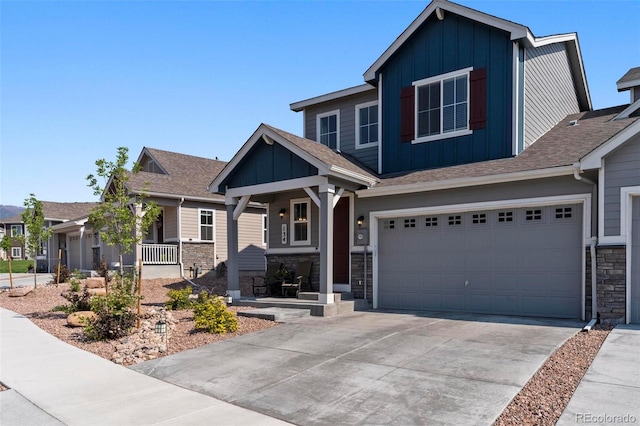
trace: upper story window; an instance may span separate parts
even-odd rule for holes
[[[317,140],[321,143],[332,149],[339,149],[339,124],[340,120],[339,115],[339,110],[329,112],[317,115]]]
[[[23,234],[22,225],[11,225],[11,236],[14,237],[19,236]]]
[[[451,73],[414,82],[416,93],[416,142],[439,139],[444,135],[451,136],[469,132],[469,69],[460,71]]]
[[[262,243],[263,245],[267,245],[268,239],[268,218],[267,214],[263,214],[262,217]]]
[[[416,143],[426,142],[471,134],[474,130],[486,128],[486,68],[475,69],[466,68],[460,70],[416,81],[401,90],[401,141]]]
[[[291,224],[292,231],[291,245],[309,245],[311,241],[310,234],[310,210],[309,199],[299,199],[297,200],[291,200]]]
[[[200,212],[200,240],[207,241],[214,241],[214,211],[201,209]]]
[[[359,148],[377,146],[378,142],[378,105],[377,101],[356,105],[356,149]]]

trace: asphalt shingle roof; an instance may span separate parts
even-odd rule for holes
[[[43,207],[43,213],[46,220],[67,221],[87,217],[92,209],[97,203],[93,202],[60,202],[42,201]],[[23,223],[21,215],[17,215],[3,220],[2,223]]]
[[[146,186],[147,193],[158,193],[179,196],[220,200],[225,198],[219,195],[210,193],[207,188],[211,182],[225,166],[227,162],[151,148],[145,148],[149,155],[168,173],[167,175],[141,171],[136,174],[131,174],[128,185],[131,191],[136,192],[140,191]]]
[[[618,80],[616,84],[618,84],[636,80],[640,79],[640,67],[636,67],[631,69],[625,74],[625,75]]]
[[[385,175],[381,176],[380,181],[376,188],[464,178],[479,177],[512,173],[565,166],[573,164],[624,129],[639,119],[638,117],[613,121],[611,120],[627,106],[620,106],[611,108],[569,115],[518,156],[481,162],[441,168]],[[578,120],[575,126],[569,125],[572,120]]]

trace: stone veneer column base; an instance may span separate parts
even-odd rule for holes
[[[625,246],[603,246],[596,249],[597,277],[596,281],[597,297],[597,308],[601,321],[611,323],[624,323],[626,316],[626,250]]]

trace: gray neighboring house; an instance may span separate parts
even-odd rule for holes
[[[127,185],[131,194],[138,194],[146,188],[148,199],[157,203],[161,209],[161,215],[143,238],[143,242],[124,258],[125,266],[135,265],[140,258],[143,265],[143,277],[148,278],[174,278],[195,275],[195,267],[202,274],[215,272],[220,264],[227,261],[226,216],[224,197],[209,193],[207,186],[226,164],[222,161],[145,147],[136,160],[143,169],[138,174],[131,174]],[[115,250],[102,242],[98,232],[92,228],[87,215],[54,227],[55,233],[67,237],[68,266],[72,269],[93,270],[103,255],[108,265],[114,268],[119,259]],[[261,274],[265,268],[265,240],[266,212],[263,205],[251,202],[241,220],[241,235],[239,240],[240,262],[239,267],[243,275]]]
[[[91,210],[96,204],[91,202],[61,202],[41,201],[43,206],[43,211],[46,227],[51,227],[68,222],[78,217],[88,215]],[[52,272],[60,260],[62,265],[66,263],[66,239],[54,234],[47,242],[43,243],[42,248],[37,256],[37,260],[38,270],[44,272]],[[26,234],[26,229],[21,215],[17,215],[3,220],[3,224],[6,231],[12,237]],[[14,239],[11,254],[14,259],[29,259],[28,254],[19,240]],[[59,253],[63,253],[60,259],[58,256]]]
[[[599,317],[612,321],[640,323],[640,79],[636,67],[617,82],[618,89],[631,91],[630,104],[593,111],[576,33],[537,37],[525,26],[444,0],[434,0],[364,73],[364,84],[290,104],[291,110],[303,113],[304,136],[297,136],[262,123],[210,186],[211,192],[225,195],[228,211],[239,214],[249,201],[268,203],[269,221],[268,262],[293,267],[302,260],[314,261],[312,285],[322,303],[333,304],[335,292],[351,292],[370,301],[374,308],[442,311],[585,319]],[[229,253],[229,289],[234,297],[239,296],[236,255]],[[228,246],[238,241],[237,224],[228,219]]]

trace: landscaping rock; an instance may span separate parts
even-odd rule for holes
[[[15,288],[9,291],[9,297],[23,297],[32,292],[34,288],[30,287],[18,287],[20,288]]]
[[[85,327],[85,319],[88,320],[92,319],[96,317],[95,313],[91,311],[79,311],[70,314],[67,318],[67,324],[72,327]]]
[[[106,289],[104,288],[87,288],[87,292],[91,295],[99,295],[103,296],[106,295]]]
[[[105,282],[104,278],[89,278],[85,279],[84,284],[86,288],[91,289],[104,288],[105,286]]]

